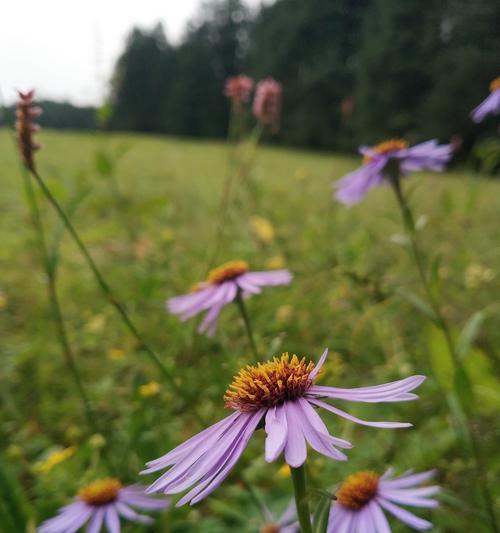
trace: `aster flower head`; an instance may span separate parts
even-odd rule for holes
[[[174,494],[192,489],[178,501],[178,506],[188,502],[195,504],[211,493],[223,482],[242,454],[255,430],[263,425],[267,435],[265,443],[265,460],[273,463],[283,452],[286,463],[292,467],[300,467],[307,459],[307,443],[316,451],[330,458],[342,461],[348,458],[339,448],[347,449],[352,447],[350,442],[332,436],[315,409],[320,408],[362,425],[384,428],[398,428],[412,426],[408,423],[388,422],[371,422],[359,419],[325,401],[329,399],[371,403],[405,401],[416,399],[416,395],[410,392],[424,382],[425,376],[415,376],[378,386],[347,389],[316,385],[315,382],[327,356],[326,349],[317,365],[304,357],[290,356],[286,353],[267,362],[243,368],[235,377],[224,397],[226,408],[233,410],[232,414],[188,440],[162,457],[148,463],[144,474],[169,469],[147,489],[147,493],[158,492]]]
[[[389,183],[391,178],[391,172],[396,171],[399,176],[407,176],[413,172],[423,170],[442,171],[452,155],[453,151],[451,145],[439,145],[435,139],[410,147],[408,142],[402,139],[392,139],[383,142],[373,147],[362,146],[359,151],[363,156],[363,165],[359,168],[345,176],[334,184],[337,200],[349,206],[356,204],[373,188],[384,183]]]
[[[253,111],[256,118],[262,125],[270,126],[271,130],[275,133],[279,130],[279,128],[282,100],[282,95],[283,89],[281,84],[269,76],[267,79],[260,81],[257,85],[253,105]]]
[[[231,77],[226,80],[224,90],[224,95],[232,100],[236,110],[240,111],[243,104],[248,102],[254,85],[253,79],[243,74],[237,76]]]
[[[179,315],[182,322],[204,311],[206,314],[198,329],[199,333],[207,333],[210,337],[215,333],[218,317],[223,307],[241,297],[245,298],[261,292],[261,287],[283,285],[290,284],[293,275],[287,270],[280,270],[256,272],[250,272],[248,264],[244,261],[232,261],[210,271],[206,281],[197,283],[189,294],[172,298],[167,301],[167,308],[173,314]]]
[[[259,528],[259,533],[299,533],[299,528],[297,518],[296,507],[295,502],[292,500],[280,517],[276,518],[266,505],[263,509],[263,513],[265,517],[265,523]]]
[[[34,105],[34,90],[25,93],[18,91],[19,100],[16,105],[16,124],[15,124],[18,143],[22,159],[26,167],[30,170],[34,170],[34,152],[40,148],[40,145],[34,142],[33,135],[40,129],[38,124],[34,123],[34,119],[42,113],[42,109]]]
[[[142,510],[163,510],[170,504],[167,498],[154,498],[145,494],[144,487],[137,485],[123,487],[119,480],[112,478],[104,478],[95,481],[81,489],[73,502],[60,509],[57,516],[47,520],[37,529],[37,533],[74,533],[87,524],[87,533],[98,533],[103,530],[112,533],[119,533],[121,529],[120,524],[120,518],[137,523],[149,524],[154,521],[148,516],[137,513],[132,507]]]
[[[433,525],[426,520],[420,518],[400,506],[401,504],[415,507],[430,508],[438,506],[438,502],[433,498],[441,489],[437,486],[418,486],[433,477],[434,470],[416,474],[410,471],[400,476],[393,477],[393,468],[380,477],[373,471],[361,471],[347,477],[341,485],[336,494],[337,500],[331,508],[327,533],[390,533],[391,529],[383,511],[388,512],[406,525],[417,530],[429,530]]]
[[[490,83],[490,93],[488,97],[479,105],[471,112],[472,119],[475,123],[479,123],[483,121],[489,114],[496,115],[500,114],[500,77],[498,77]]]

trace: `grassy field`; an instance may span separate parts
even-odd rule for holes
[[[84,262],[43,198],[39,198],[49,242],[58,245],[60,298],[72,345],[100,427],[100,435],[91,435],[55,335],[18,161],[8,132],[0,130],[0,262],[1,408],[0,483],[13,497],[0,503],[3,514],[19,508],[31,528],[69,501],[82,484],[107,473],[101,454],[105,445],[123,481],[134,482],[145,461],[158,457],[202,428],[193,415],[193,404],[209,424],[225,415],[222,397],[235,372],[253,359],[236,306],[224,309],[216,336],[209,338],[195,334],[198,318],[184,324],[164,311],[166,298],[183,293],[205,276],[214,249],[220,211],[221,191],[228,172],[227,146],[219,143],[126,135],[102,135],[42,132],[38,168],[64,207],[73,212],[72,219],[92,254],[143,333],[191,399],[186,401],[172,390],[129,335],[99,291]],[[416,427],[405,431],[359,427],[327,414],[323,416],[333,433],[355,443],[347,463],[334,463],[311,451],[307,464],[314,487],[332,488],[347,474],[362,468],[382,472],[391,464],[398,470],[436,468],[443,490],[440,509],[419,513],[432,520],[438,532],[491,531],[484,521],[474,468],[457,439],[445,392],[451,388],[451,371],[442,338],[411,302],[423,292],[407,252],[399,213],[391,190],[383,187],[373,192],[359,205],[349,210],[332,200],[331,182],[359,164],[357,160],[331,155],[262,147],[257,153],[249,181],[236,182],[214,263],[243,258],[256,270],[287,266],[295,275],[291,286],[266,289],[247,304],[261,359],[286,351],[317,358],[327,346],[331,351],[322,383],[347,387],[382,383],[415,373],[430,376],[419,391],[420,401],[393,405],[351,404],[350,413],[367,419],[412,421]],[[484,472],[499,504],[499,345],[500,257],[499,236],[500,184],[464,170],[440,175],[417,175],[405,184],[418,220],[420,242],[430,265],[434,263],[443,312],[459,339],[465,324],[476,333],[463,358],[474,383],[473,428],[479,441]],[[257,502],[260,498],[279,514],[292,496],[291,482],[281,460],[268,466],[263,457],[264,431],[258,431],[233,474],[213,495],[194,508],[185,507],[163,514],[149,531],[170,532],[258,531],[263,520]],[[395,532],[406,530],[394,521]],[[146,531],[129,525],[127,531]]]

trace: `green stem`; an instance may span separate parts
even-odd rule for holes
[[[101,273],[90,253],[78,234],[70,220],[37,171],[32,168],[31,173],[45,196],[56,212],[86,261],[98,285],[106,299],[114,308],[133,337],[137,340],[139,347],[150,359],[157,367],[165,379],[178,394],[183,395],[183,391],[175,381],[169,370],[164,365],[157,354],[149,346],[145,341],[121,303],[114,294]],[[201,423],[201,417],[196,413],[197,417]]]
[[[56,280],[56,267],[51,261],[48,252],[44,228],[34,189],[29,175],[24,170],[23,175],[31,216],[37,239],[41,258],[47,278],[47,284],[49,300],[52,315],[56,330],[57,337],[59,341],[65,362],[73,378],[84,409],[85,416],[91,433],[99,433],[99,429],[92,409],[91,404],[78,369],[71,344],[70,344],[58,295]],[[109,458],[105,451],[105,458],[109,468],[112,468]]]
[[[433,311],[436,323],[444,336],[447,347],[455,366],[455,371],[467,376],[465,370],[456,349],[450,329],[441,311],[440,304],[433,291],[425,272],[424,260],[417,242],[417,234],[413,215],[401,187],[399,172],[392,169],[391,184],[396,196],[401,211],[406,232],[410,242],[411,252],[424,290],[429,303]],[[491,527],[493,533],[500,533],[495,514],[492,495],[489,490],[486,477],[482,463],[479,447],[475,434],[471,428],[466,407],[460,393],[455,393],[456,400],[460,411],[459,423],[468,441],[469,450],[474,460],[478,480]]]
[[[305,466],[303,465],[297,468],[290,468],[292,477],[298,519],[299,521],[301,533],[312,533],[312,528],[310,518],[310,512],[306,486]]]
[[[259,359],[258,353],[254,339],[251,325],[245,304],[242,296],[239,290],[235,301],[238,307],[245,326],[245,329],[254,355],[257,360]]]

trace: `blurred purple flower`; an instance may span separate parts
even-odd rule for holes
[[[432,508],[438,506],[438,502],[431,498],[441,490],[438,486],[417,487],[434,476],[434,471],[415,474],[411,471],[397,477],[392,477],[394,471],[390,468],[381,478],[373,472],[367,471],[355,473],[345,479],[337,493],[337,501],[332,506],[329,519],[328,533],[390,533],[391,529],[383,511],[389,512],[405,524],[416,530],[426,530],[432,527],[431,523],[416,516],[398,505],[399,504],[427,508]]]
[[[247,103],[249,100],[254,84],[253,79],[244,74],[228,78],[225,83],[224,94],[233,101],[236,110],[241,110],[242,104]]]
[[[363,166],[348,174],[333,185],[337,191],[335,195],[337,200],[349,206],[356,204],[373,188],[382,184],[390,179],[387,170],[389,163],[396,162],[400,176],[406,176],[415,171],[425,170],[442,171],[452,155],[453,151],[451,145],[439,145],[437,140],[432,140],[410,147],[406,141],[398,139],[393,139],[381,143],[373,147],[362,146],[359,151],[363,156]]]
[[[253,294],[259,294],[263,286],[285,285],[291,283],[292,275],[288,270],[281,270],[258,272],[250,272],[247,262],[241,261],[231,261],[213,270],[209,273],[207,281],[199,283],[194,287],[192,293],[172,298],[167,301],[167,308],[173,314],[179,315],[182,322],[204,311],[208,311],[198,329],[199,333],[206,333],[210,336],[215,333],[218,317],[222,308],[235,300],[238,296],[247,297]]]
[[[207,496],[224,481],[242,454],[255,430],[262,424],[267,435],[265,445],[265,459],[269,462],[275,461],[283,452],[286,463],[292,467],[299,467],[305,462],[307,455],[307,442],[316,451],[332,459],[343,461],[348,457],[337,448],[352,448],[349,442],[332,436],[315,409],[322,408],[341,417],[363,425],[385,428],[408,427],[412,424],[393,422],[368,422],[355,417],[322,400],[330,398],[358,402],[376,403],[414,400],[418,397],[410,392],[424,382],[425,376],[415,376],[383,385],[350,389],[327,387],[314,384],[329,351],[325,350],[317,366],[303,357],[300,361],[295,355],[290,359],[287,353],[270,361],[242,369],[231,384],[224,397],[226,408],[234,409],[234,413],[196,435],[162,457],[149,462],[144,474],[170,468],[147,489],[148,493],[157,492],[176,494],[191,487],[190,491],[179,500],[178,506],[188,503],[195,504]]]
[[[261,124],[270,126],[272,131],[275,133],[279,130],[283,89],[281,84],[269,76],[267,79],[260,81],[257,85],[253,105],[253,111],[256,118]]]
[[[299,526],[296,514],[296,505],[293,499],[279,518],[275,518],[270,509],[264,505],[263,512],[266,522],[259,528],[259,533],[299,533]]]
[[[498,77],[490,83],[490,95],[478,106],[471,112],[472,119],[475,123],[479,123],[483,121],[487,115],[491,114],[495,115],[500,114],[500,77]]]
[[[118,480],[111,478],[104,478],[96,481],[80,490],[78,496],[74,502],[60,509],[57,516],[46,521],[37,529],[38,533],[74,533],[88,523],[87,533],[99,533],[103,527],[110,533],[120,533],[120,517],[130,521],[145,524],[149,524],[154,521],[148,516],[137,513],[132,507],[144,510],[158,510],[165,509],[169,504],[169,500],[165,498],[158,499],[146,495],[142,486],[132,485],[124,488]]]

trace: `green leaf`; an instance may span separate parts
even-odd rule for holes
[[[487,316],[484,311],[478,311],[471,316],[463,328],[457,343],[457,355],[463,360],[471,350],[476,339],[479,334],[482,325]]]
[[[448,391],[454,390],[453,379],[454,381],[455,370],[453,361],[449,352],[445,337],[440,329],[432,325],[429,329],[428,339],[429,347],[429,359],[434,372],[435,377],[441,386]]]
[[[442,258],[441,254],[437,254],[434,258],[431,265],[430,276],[430,286],[433,293],[436,294],[438,290],[439,286],[440,277],[439,276],[439,272]]]
[[[402,287],[397,287],[394,292],[410,304],[417,310],[429,319],[435,323],[436,321],[436,317],[434,312],[428,303],[419,297],[418,295],[407,289]]]
[[[332,500],[328,494],[321,495],[321,497],[314,513],[313,520],[313,529],[314,533],[326,533],[328,524],[329,513]]]
[[[472,388],[472,384],[470,379],[467,373],[464,368],[460,367],[455,369],[454,384],[455,391],[460,400],[462,406],[464,407],[465,411],[470,413],[472,409],[474,401],[474,394]]]

